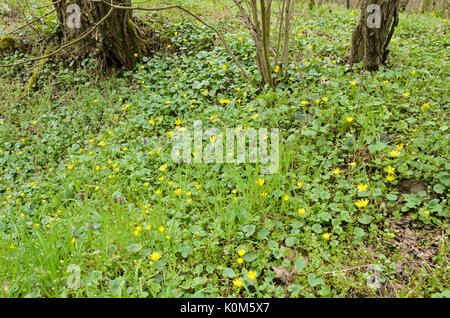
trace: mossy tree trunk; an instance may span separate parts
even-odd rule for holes
[[[137,62],[137,57],[144,56],[147,52],[147,42],[143,39],[143,35],[133,20],[132,10],[127,10],[115,8],[104,2],[99,1],[81,0],[76,0],[62,1],[52,0],[64,35],[64,41],[69,42],[79,37],[92,28],[107,15],[109,16],[87,37],[76,43],[73,47],[72,54],[79,56],[95,49],[99,52],[108,66],[121,67],[128,69],[134,68]],[[131,7],[131,0],[115,0],[114,4],[118,6]],[[81,14],[79,28],[74,27],[74,18],[77,14],[77,10]],[[79,9],[75,10],[74,6],[68,7],[71,5],[77,5]]]
[[[352,43],[350,61],[350,66],[363,61],[364,65],[364,69],[371,71],[376,71],[381,65],[385,64],[389,53],[388,46],[392,38],[395,28],[398,24],[398,14],[399,0],[365,0],[362,7],[361,17],[357,26],[352,35]],[[374,26],[374,11],[367,10],[368,6],[373,4],[379,6],[381,15],[378,25]]]

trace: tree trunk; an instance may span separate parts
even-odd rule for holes
[[[363,61],[364,65],[364,69],[371,71],[376,71],[381,65],[385,64],[389,53],[388,46],[398,23],[398,8],[399,0],[365,0],[362,11],[360,20],[352,36],[352,43],[350,61],[350,66]],[[378,5],[380,16],[378,22],[375,17],[376,11],[368,6],[373,4]]]
[[[96,48],[97,48],[108,66],[121,67],[129,69],[134,68],[137,62],[137,57],[147,54],[147,42],[143,39],[143,35],[133,20],[132,14],[132,10],[117,9],[104,2],[92,2],[88,0],[80,0],[62,1],[52,0],[63,32],[65,42],[69,42],[78,38],[94,27],[103,19],[105,20],[91,33],[80,41],[74,44],[72,53],[76,56],[82,56]],[[131,6],[131,0],[115,0],[115,5],[127,7]],[[79,25],[77,26],[77,16],[79,16]]]

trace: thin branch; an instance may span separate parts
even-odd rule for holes
[[[89,30],[82,35],[76,39],[70,42],[63,45],[55,51],[38,57],[28,59],[20,62],[9,64],[1,65],[0,63],[0,67],[8,67],[15,66],[38,60],[44,59],[52,56],[56,54],[65,48],[66,48],[80,41],[85,38],[95,30],[101,24],[110,16],[113,11],[112,7],[109,12],[97,23]]]
[[[57,10],[55,9],[52,10],[44,15],[41,16],[20,27],[11,31],[4,36],[7,36],[16,32],[34,23],[35,22],[40,20],[51,14]]]

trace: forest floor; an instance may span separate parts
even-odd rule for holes
[[[449,135],[449,21],[432,14],[402,14],[391,43],[389,64],[374,74],[351,71],[345,63],[350,46],[352,30],[359,20],[359,12],[329,5],[313,9],[297,8],[294,24],[291,65],[275,91],[261,90],[248,83],[210,29],[183,16],[166,13],[163,22],[141,14],[156,31],[160,51],[142,59],[135,70],[99,76],[94,53],[88,59],[50,58],[29,93],[23,92],[37,62],[0,71],[0,297],[91,297],[449,297],[448,239]],[[274,174],[262,174],[260,164],[194,163],[174,163],[171,156],[173,133],[182,130],[193,131],[193,122],[201,120],[204,128],[280,129],[279,168]],[[185,2],[226,34],[227,42],[249,73],[257,79],[253,44],[231,5]],[[0,65],[44,53],[46,45],[53,45],[57,18],[51,14],[43,23],[19,31],[20,41],[14,54],[0,52]],[[0,8],[1,36],[24,23],[20,13]],[[209,135],[203,146],[217,141]],[[49,8],[36,9],[36,17]]]

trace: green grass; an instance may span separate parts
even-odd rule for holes
[[[389,66],[372,75],[365,72],[360,95],[360,71],[348,72],[342,60],[349,48],[352,28],[357,22],[359,14],[332,6],[296,15],[291,67],[274,92],[250,87],[222,47],[215,45],[214,34],[201,25],[174,17],[160,34],[167,52],[143,59],[136,69],[117,77],[97,78],[94,58],[72,65],[60,60],[48,61],[32,95],[22,96],[23,86],[33,70],[29,64],[10,72],[0,69],[0,256],[0,295],[7,297],[194,297],[425,297],[448,296],[448,186],[449,182],[448,113],[448,22],[431,15],[402,15],[392,43]],[[178,118],[188,130],[195,120],[202,120],[204,127],[280,128],[280,169],[274,175],[261,175],[257,164],[175,164],[170,160],[171,140],[168,133],[176,129]],[[226,34],[228,42],[249,73],[257,79],[254,55],[248,33],[235,27]],[[184,2],[189,8],[213,14],[208,19],[216,22],[214,14],[221,14],[211,2]],[[373,264],[380,270],[381,286],[372,290],[366,282],[373,273]],[[26,56],[25,52],[2,58],[0,63],[11,62]],[[388,166],[395,169],[393,182],[386,179]],[[242,276],[245,287],[238,289],[232,281]],[[72,285],[77,275],[71,264],[79,268],[80,286]],[[226,25],[239,25],[227,11]],[[257,272],[255,283],[247,278],[249,270]],[[368,199],[367,207],[357,208],[356,201]],[[240,249],[245,250],[242,264],[237,263]],[[150,260],[153,252],[161,253],[159,261]],[[358,191],[359,184],[368,185],[367,191]],[[399,157],[389,155],[398,146]],[[230,104],[222,105],[219,99],[230,99]]]

